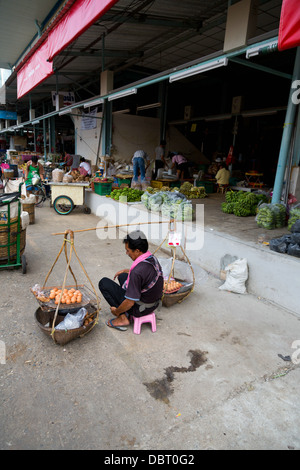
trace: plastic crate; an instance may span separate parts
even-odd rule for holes
[[[94,190],[96,194],[101,195],[110,195],[110,194],[112,191],[112,183],[104,183],[94,182]]]
[[[152,180],[151,183],[151,187],[155,188],[160,189],[163,187],[163,182]]]
[[[120,178],[118,178],[118,185],[121,186],[121,184],[125,184],[129,185],[129,188],[131,183],[131,178],[124,179]]]
[[[214,184],[213,182],[205,181],[196,181],[196,186],[199,187],[201,186],[205,188],[206,193],[213,193],[214,191]]]

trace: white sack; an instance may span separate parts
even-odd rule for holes
[[[225,268],[226,274],[226,280],[224,284],[219,287],[220,290],[226,290],[234,293],[245,294],[246,290],[245,282],[247,281],[248,277],[248,271],[247,260],[244,258],[240,258],[230,264]]]

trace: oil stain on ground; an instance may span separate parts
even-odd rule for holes
[[[206,354],[208,353],[198,350],[191,350],[187,353],[191,356],[190,364],[189,367],[184,367],[170,366],[165,369],[165,376],[161,379],[156,380],[153,382],[148,383],[144,383],[148,391],[152,397],[165,403],[169,405],[169,397],[173,392],[174,390],[172,386],[172,383],[175,377],[174,376],[175,373],[179,373],[194,372],[202,365],[207,362]]]

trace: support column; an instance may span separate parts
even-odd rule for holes
[[[55,132],[55,120],[54,116],[51,116],[49,119],[49,151],[55,153],[56,151]]]
[[[167,113],[168,91],[168,81],[164,81],[159,84],[159,101],[161,102],[160,115],[160,141],[162,140],[166,140],[166,133]]]
[[[293,94],[296,92],[292,86],[294,81],[300,79],[300,47],[298,47],[296,53],[293,76],[292,81],[287,109],[283,131],[281,145],[277,167],[277,170],[275,179],[273,192],[272,203],[280,203],[283,185],[285,172],[288,158],[291,140],[294,124],[296,112],[296,108],[297,104],[293,100]],[[290,176],[288,174],[288,179]]]
[[[300,112],[298,111],[297,115],[296,124],[295,139],[293,155],[293,165],[298,166],[299,166],[300,162]]]
[[[99,137],[101,140],[101,151],[102,155],[110,155],[112,134],[112,103],[106,99],[104,104],[103,102],[102,113],[102,117],[101,134]],[[114,75],[113,71],[107,70],[102,71],[100,79],[101,87],[100,94],[105,95],[109,93],[113,89],[113,85]]]

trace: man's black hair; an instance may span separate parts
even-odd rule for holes
[[[141,251],[143,253],[147,252],[148,248],[148,243],[147,239],[145,235],[142,231],[138,230],[134,231],[129,234],[127,234],[123,241],[123,243],[127,243],[129,248],[132,250],[136,250],[137,249]]]
[[[31,160],[33,163],[37,163],[38,161],[38,157],[35,155],[34,154],[31,158]]]

